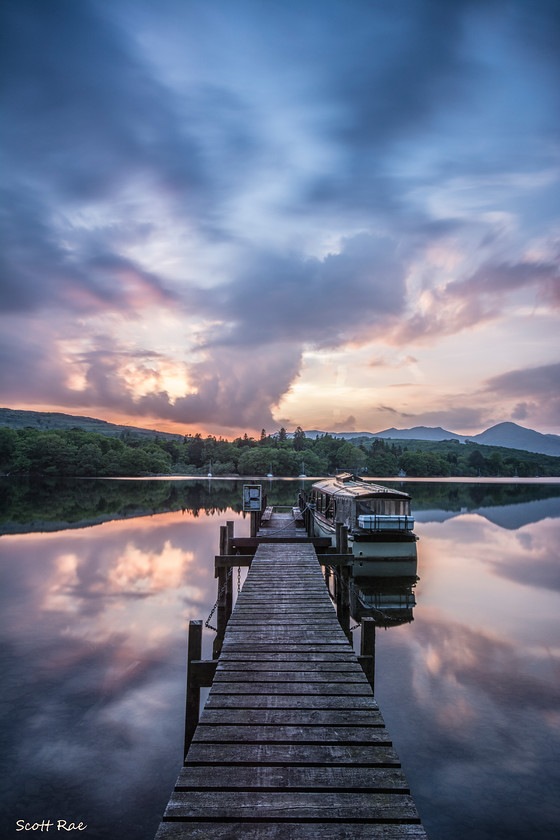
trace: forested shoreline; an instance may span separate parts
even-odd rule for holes
[[[16,429],[0,427],[0,472],[4,475],[31,475],[87,477],[144,477],[152,475],[231,475],[248,476],[272,474],[279,477],[294,477],[304,472],[308,475],[326,475],[345,469],[371,476],[509,477],[560,476],[560,458],[519,450],[455,441],[393,441],[382,439],[357,438],[351,442],[326,434],[309,439],[299,426],[291,437],[282,429],[276,435],[267,435],[264,429],[258,439],[245,435],[232,441],[212,436],[197,435],[176,440],[160,437],[140,438],[124,433],[116,438],[79,429],[41,431],[34,428]]]

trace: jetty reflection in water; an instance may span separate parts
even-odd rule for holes
[[[3,531],[0,542],[3,726],[1,733],[3,836],[16,838],[15,820],[64,819],[88,824],[87,837],[152,840],[181,762],[187,621],[207,617],[217,596],[212,557],[217,553],[219,525],[234,518],[236,535],[248,535],[249,523],[239,512],[242,482],[68,482],[44,496],[3,482]],[[423,484],[407,484],[420,538],[413,621],[395,622],[376,634],[376,696],[404,767],[430,840],[521,840],[556,836],[560,825],[557,791],[560,785],[560,620],[560,485]],[[264,481],[271,503],[285,504],[294,499],[301,482]],[[41,533],[42,528],[60,528],[65,520],[73,529]],[[210,656],[212,634],[206,632],[204,656]],[[86,527],[80,525],[114,517],[128,517]],[[371,609],[389,609],[374,597]],[[163,505],[176,512],[157,513]],[[406,615],[410,604],[397,607]]]

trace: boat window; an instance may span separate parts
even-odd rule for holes
[[[356,506],[356,511],[357,515],[383,514],[385,512],[383,508],[384,504],[383,500],[377,500],[372,499],[366,500],[357,501]]]

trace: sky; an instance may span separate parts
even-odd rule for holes
[[[559,299],[560,295],[560,6],[556,0],[0,0],[2,222],[1,227],[0,404],[11,408],[65,412],[162,430],[225,436],[295,428],[369,432],[427,424],[470,435],[507,420],[547,433],[560,433]]]

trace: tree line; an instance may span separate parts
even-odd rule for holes
[[[263,429],[259,438],[244,435],[232,441],[199,434],[177,439],[135,437],[127,433],[112,437],[79,429],[43,431],[34,428],[14,429],[0,427],[0,472],[5,475],[92,476],[207,475],[272,475],[280,477],[333,474],[339,471],[351,471],[372,476],[385,477],[401,475],[414,476],[560,476],[560,458],[522,451],[453,440],[436,442],[360,438],[349,441],[326,434],[309,439],[299,426],[291,436],[283,429],[271,436]]]

